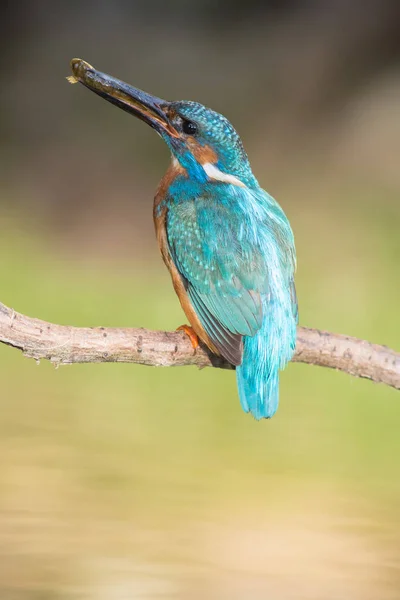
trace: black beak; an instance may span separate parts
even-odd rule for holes
[[[168,117],[168,108],[170,103],[131,86],[111,76],[96,70],[88,63],[80,59],[71,59],[71,67],[73,76],[68,78],[71,83],[79,82],[103,98],[129,113],[144,121],[160,133],[166,132],[171,137],[179,137],[178,133],[171,123]]]

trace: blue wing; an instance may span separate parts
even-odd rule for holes
[[[295,253],[293,234],[286,216],[276,202],[261,189],[235,188],[223,187],[218,198],[215,185],[212,196],[203,194],[194,200],[187,197],[181,202],[170,202],[166,226],[170,253],[185,285],[190,300],[205,331],[222,356],[235,365],[241,403],[244,410],[251,413],[258,419],[272,416],[278,407],[279,389],[279,369],[283,368],[293,355],[296,341],[297,303],[294,281]]]
[[[167,233],[169,248],[174,262],[183,278],[188,295],[202,325],[207,334],[222,355],[235,366],[241,364],[243,349],[242,336],[254,336],[261,326],[263,317],[262,296],[268,292],[268,283],[265,262],[261,247],[251,243],[246,234],[248,228],[237,213],[230,207],[217,203],[208,197],[202,197],[169,207],[167,219]]]

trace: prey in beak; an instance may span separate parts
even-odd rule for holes
[[[66,79],[71,83],[80,83],[98,95],[125,111],[135,116],[148,124],[160,134],[166,134],[171,138],[178,138],[179,134],[173,125],[168,115],[171,103],[147,93],[109,75],[96,70],[93,66],[83,60],[78,58],[71,59],[71,69],[73,74]]]

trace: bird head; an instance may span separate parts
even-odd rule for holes
[[[217,181],[250,187],[258,184],[252,173],[248,158],[239,136],[229,121],[222,115],[196,102],[188,101],[167,101],[146,93],[104,73],[98,71],[82,59],[72,59],[71,66],[73,75],[68,78],[71,83],[79,82],[100,96],[150,125],[166,142],[176,160],[189,177],[203,183]]]

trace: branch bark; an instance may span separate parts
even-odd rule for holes
[[[229,369],[233,368],[229,363],[211,353],[203,345],[194,352],[188,337],[182,332],[172,332],[152,331],[141,328],[106,328],[102,327],[90,328],[76,327],[54,324],[20,314],[0,303],[0,342],[21,350],[25,356],[36,360],[45,359],[57,364],[113,362],[135,363],[154,366],[178,366],[195,365],[199,367],[209,366]],[[386,347],[348,336],[303,327],[299,327],[295,354],[292,361],[337,369],[357,377],[365,378],[400,389],[400,354]]]

